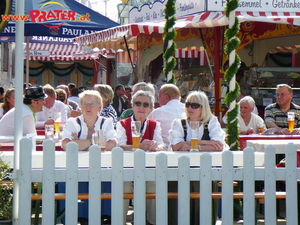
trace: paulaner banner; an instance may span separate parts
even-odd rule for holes
[[[21,20],[25,22],[25,27],[24,36],[50,36],[71,38],[93,33],[101,30],[110,28],[119,25],[119,24],[113,21],[97,12],[96,12],[76,1],[72,0],[41,1],[31,0],[25,0],[25,6],[24,15],[16,15],[15,11],[17,0],[12,0],[12,10],[10,15],[1,14],[2,21],[8,22],[0,34],[0,36],[14,36],[16,31],[15,24],[16,21]]]

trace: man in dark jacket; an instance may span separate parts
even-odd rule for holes
[[[113,106],[117,113],[117,115],[119,118],[121,114],[126,108],[127,104],[125,99],[124,98],[125,89],[123,85],[119,84],[115,87],[114,97],[112,106]]]

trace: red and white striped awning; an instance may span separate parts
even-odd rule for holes
[[[115,27],[92,34],[81,36],[74,39],[76,43],[92,47],[105,48],[107,49],[112,48],[116,50],[119,49],[126,49],[124,37],[125,37],[129,47],[135,49],[136,39],[137,36],[142,33],[149,35],[154,32],[163,33],[164,29],[165,21],[156,21],[158,22],[153,22],[130,24]],[[196,14],[184,17],[177,18],[175,25],[175,29],[186,28],[201,28],[210,27],[225,26],[229,24],[228,18],[225,16],[224,12],[205,12]],[[293,12],[289,13],[273,12],[236,12],[240,22],[253,21],[285,24],[300,25],[300,12],[295,13]]]
[[[189,47],[181,49],[177,49],[174,56],[176,58],[199,58],[199,65],[202,66],[207,65],[207,58],[205,54],[206,54],[204,49],[203,51],[203,47],[197,47],[193,46],[195,47]]]
[[[296,53],[300,52],[300,45],[295,45],[293,46],[278,46],[273,49],[270,51],[268,52],[272,54],[279,53]]]
[[[87,49],[86,51],[87,46],[80,46],[72,44],[71,45],[63,44],[65,45],[53,44],[33,43],[29,43],[29,49],[31,53],[35,53],[37,54],[31,54],[29,58],[29,60],[51,61],[86,61],[93,60],[99,58],[100,51],[94,51],[91,49]],[[37,53],[44,52],[42,51],[47,52],[47,56]],[[101,53],[104,54],[106,53]]]

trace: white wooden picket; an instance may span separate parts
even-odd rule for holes
[[[14,171],[14,182],[19,182],[21,190],[14,190],[15,197],[19,198],[18,212],[18,220],[21,225],[31,225],[31,182],[42,182],[43,186],[42,217],[42,224],[54,224],[55,203],[54,196],[54,186],[56,182],[66,182],[66,225],[73,225],[77,223],[78,201],[78,182],[89,182],[89,224],[100,224],[101,213],[101,203],[100,199],[101,189],[100,181],[112,181],[112,225],[124,224],[123,207],[123,199],[124,181],[133,182],[134,186],[134,224],[145,225],[145,185],[146,181],[156,181],[156,225],[168,225],[167,219],[168,190],[167,185],[169,181],[178,181],[178,224],[189,224],[189,216],[190,206],[189,202],[190,186],[190,181],[200,181],[200,224],[211,224],[212,202],[212,181],[222,181],[222,225],[233,225],[233,181],[243,181],[243,217],[245,225],[255,224],[256,217],[256,202],[254,198],[255,188],[255,181],[264,181],[265,201],[265,224],[276,224],[276,181],[281,180],[286,183],[286,213],[288,225],[298,224],[297,207],[297,180],[300,180],[300,171],[297,167],[296,158],[296,145],[289,143],[286,147],[286,168],[276,168],[275,161],[275,147],[267,146],[265,150],[265,167],[255,167],[253,148],[245,148],[243,167],[233,167],[233,152],[225,151],[222,155],[222,167],[212,167],[212,155],[208,153],[201,155],[200,160],[201,168],[190,167],[190,159],[188,155],[179,157],[178,168],[168,167],[168,158],[166,154],[160,152],[156,157],[156,167],[146,168],[146,156],[144,151],[139,150],[134,153],[134,168],[123,168],[124,154],[133,154],[124,152],[119,148],[113,148],[111,168],[101,168],[101,152],[99,146],[92,146],[89,150],[89,168],[78,168],[78,152],[76,143],[70,143],[67,147],[66,168],[55,168],[55,149],[54,142],[50,140],[44,141],[43,158],[43,169],[34,169],[31,165],[31,141],[23,138],[20,143],[20,171]]]

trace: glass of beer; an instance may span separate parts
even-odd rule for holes
[[[56,113],[54,125],[55,129],[55,133],[57,134],[57,137],[60,130],[61,118],[61,113],[59,112],[57,113]]]
[[[92,141],[94,145],[96,145],[100,146],[101,150],[101,152],[105,152],[106,150],[106,140],[103,130],[97,130],[93,133],[92,137]]]
[[[289,112],[287,113],[288,119],[288,128],[291,133],[294,129],[294,127],[295,113],[293,112]]]
[[[140,138],[141,134],[141,122],[139,121],[132,121],[131,123],[132,139],[132,151],[134,151],[138,149],[139,147]]]
[[[102,129],[98,130],[97,131],[98,135],[99,139],[98,138],[99,143],[98,143],[101,149],[101,152],[105,152],[106,150],[106,138],[104,133]]]
[[[257,126],[258,132],[258,134],[262,134],[264,127],[263,126],[263,122],[259,122]]]
[[[190,121],[189,123],[191,130],[191,150],[189,151],[199,151],[198,148],[198,135],[199,125],[199,121]]]

